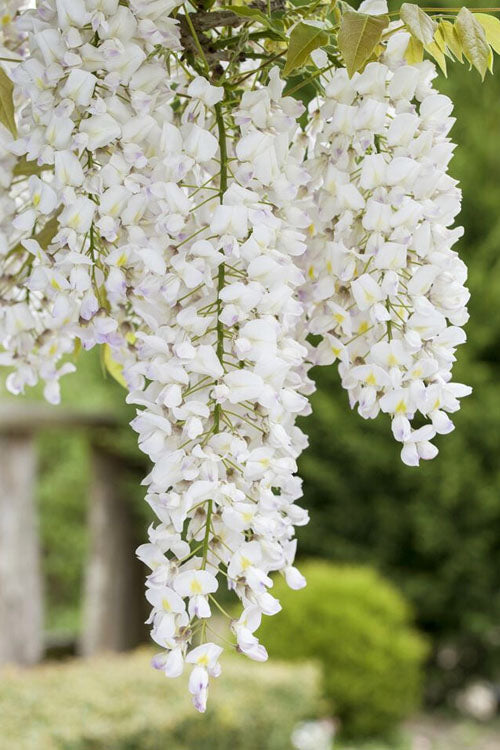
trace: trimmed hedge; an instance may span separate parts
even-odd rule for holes
[[[241,658],[227,657],[223,663],[223,675],[212,684],[207,714],[200,716],[192,707],[184,680],[169,681],[149,666],[152,651],[141,649],[131,654],[107,656],[87,660],[45,665],[30,670],[6,669],[0,672],[0,747],[18,750],[168,750],[258,750],[290,750],[290,736],[295,723],[317,714],[319,697],[319,678],[317,670],[311,665],[253,664]]]
[[[422,679],[422,665],[427,649],[422,637],[412,628],[409,609],[401,595],[372,569],[359,567],[337,566],[328,563],[310,562],[300,566],[309,584],[302,591],[290,591],[282,579],[277,580],[273,592],[281,601],[283,610],[274,617],[264,619],[258,635],[273,657],[293,660],[316,659],[322,664],[324,689],[331,713],[341,719],[342,735],[361,737],[384,734],[413,712],[419,705]]]

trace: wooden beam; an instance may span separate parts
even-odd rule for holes
[[[0,405],[0,433],[7,434],[32,433],[48,428],[61,427],[87,428],[117,427],[121,422],[113,412],[80,411],[58,406],[51,406],[36,402],[21,401],[17,402],[3,401]]]

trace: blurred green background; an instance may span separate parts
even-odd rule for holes
[[[299,464],[304,482],[304,504],[310,511],[311,523],[298,531],[300,555],[335,562],[332,575],[352,568],[338,568],[338,564],[363,565],[378,602],[384,600],[387,585],[403,602],[376,613],[389,635],[381,635],[383,658],[373,666],[374,673],[386,668],[391,689],[408,682],[411,695],[401,717],[416,707],[421,683],[427,709],[455,709],[457,696],[477,681],[486,681],[492,696],[498,695],[500,680],[500,401],[498,394],[500,312],[500,71],[481,84],[477,73],[457,64],[450,66],[448,79],[439,78],[438,87],[453,98],[457,121],[452,135],[458,146],[451,170],[465,193],[461,221],[466,231],[459,249],[470,270],[471,319],[467,327],[469,342],[460,349],[455,378],[475,388],[455,417],[456,431],[437,440],[440,456],[416,469],[403,466],[387,420],[365,421],[350,410],[334,367],[316,372],[318,390],[313,399],[313,415],[302,425],[310,437],[310,447]],[[79,630],[82,576],[87,545],[86,518],[90,451],[85,433],[71,434],[53,430],[40,434],[41,477],[38,489],[47,605],[47,626],[50,633],[66,632],[76,636]],[[124,424],[117,447],[133,468],[123,476],[123,498],[136,509],[138,538],[143,537],[150,518],[142,499],[140,464],[147,470],[126,424],[133,414],[123,403],[123,391],[113,380],[103,378],[98,355],[81,353],[79,373],[63,381],[63,403],[119,412]],[[361,627],[330,621],[331,609],[350,610],[342,592],[334,591],[325,596],[324,586],[313,587],[314,603],[309,603],[328,638],[347,648],[357,643],[361,657],[354,676],[347,674],[347,694],[370,668],[370,640]],[[296,718],[332,710],[318,696],[317,678],[309,672],[303,679],[310,702],[299,692],[288,695],[286,685],[298,679],[283,671],[280,690],[285,691],[284,706]],[[150,744],[121,740],[113,744],[103,729],[105,740],[62,739],[56,748],[158,748],[158,735],[151,734]],[[389,664],[394,611],[401,611],[410,646]],[[499,733],[484,746],[471,728],[464,726],[446,748],[500,748]],[[276,619],[269,634],[279,658],[288,658],[278,646],[289,639],[290,621]],[[373,604],[362,588],[356,622],[372,622]],[[228,728],[210,748],[248,747]],[[236,720],[225,715],[222,702],[216,706],[217,721],[230,728]],[[396,700],[389,689],[380,700],[380,716]],[[328,646],[322,643],[317,654],[298,649],[292,656],[309,659],[320,656]],[[272,750],[288,747],[281,736],[273,743],[258,746]],[[264,718],[264,737],[277,718]],[[195,747],[178,739],[169,748]],[[412,748],[407,739],[395,740],[397,747]],[[425,657],[425,679],[419,678],[419,665]],[[361,690],[360,709],[371,701]],[[302,613],[303,634],[308,628],[306,611]],[[342,667],[335,663],[332,674],[334,681]],[[12,683],[0,701],[15,688],[16,675]],[[418,636],[411,629],[412,620],[422,635]],[[481,7],[481,2],[469,2],[466,7]],[[454,8],[454,3],[447,0],[439,4]],[[423,749],[446,747],[430,743]],[[247,685],[258,679],[253,671]],[[262,705],[270,702],[264,690]],[[380,697],[376,683],[371,693]]]
[[[463,208],[460,220],[466,231],[458,249],[470,269],[471,319],[467,327],[468,343],[459,348],[454,380],[474,386],[473,394],[462,402],[462,410],[455,416],[456,431],[437,440],[440,456],[416,469],[402,465],[387,420],[364,421],[350,411],[333,367],[317,372],[318,393],[313,397],[313,414],[304,426],[310,436],[310,447],[301,462],[306,504],[311,512],[311,523],[299,533],[301,552],[343,561],[371,563],[396,583],[414,605],[418,624],[432,639],[433,649],[427,684],[428,700],[442,703],[448,692],[476,674],[497,680],[500,668],[500,401],[498,392],[500,353],[500,147],[500,79],[498,70],[482,84],[477,73],[459,65],[450,65],[448,81],[439,76],[438,88],[454,100],[456,123],[451,135],[458,146],[450,169],[463,188]],[[485,7],[483,2],[469,2],[466,7]],[[391,10],[400,7],[400,2],[391,2]],[[422,2],[421,6],[436,7],[436,3]],[[449,0],[439,6],[455,7]]]

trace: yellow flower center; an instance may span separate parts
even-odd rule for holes
[[[197,595],[202,594],[202,588],[198,580],[195,579],[191,582],[190,587],[191,592],[193,595]]]
[[[405,401],[401,400],[396,407],[396,412],[400,414],[405,414],[407,410],[407,406]]]

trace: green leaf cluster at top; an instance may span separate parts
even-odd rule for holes
[[[393,33],[403,30],[411,34],[406,54],[407,63],[414,64],[421,62],[426,54],[435,61],[443,73],[447,75],[447,61],[467,62],[478,71],[483,80],[488,70],[493,71],[493,52],[500,53],[500,20],[489,13],[464,8],[425,10],[415,3],[403,3],[398,12],[378,15],[372,15],[356,11],[343,0],[337,0],[325,11],[321,4],[305,5],[302,9],[311,11],[289,29],[287,50],[283,73],[286,78],[293,74],[293,84],[286,89],[307,104],[320,89],[320,75],[332,67],[345,66],[350,76],[362,71],[367,63],[378,60],[383,53],[387,42]],[[312,64],[311,53],[318,49],[324,50],[322,70]],[[500,8],[489,10],[500,12]]]
[[[241,18],[237,33],[219,34],[214,44],[219,54],[222,49],[232,49],[239,60],[250,58],[261,58],[262,80],[266,78],[270,65],[278,65],[287,81],[286,92],[300,99],[307,105],[314,95],[321,92],[321,75],[333,67],[345,67],[351,77],[357,72],[361,72],[368,63],[381,58],[391,34],[404,29],[411,35],[405,57],[410,64],[420,63],[426,55],[434,59],[444,74],[447,75],[447,60],[467,62],[478,70],[482,78],[493,69],[493,51],[500,52],[500,20],[489,14],[465,8],[425,10],[415,3],[403,3],[397,12],[378,15],[372,15],[354,10],[351,5],[343,0],[260,0],[256,0],[248,5],[241,0],[239,5],[212,6],[214,12],[222,10]],[[240,82],[253,73],[227,81],[227,90],[238,89]],[[255,43],[261,48],[256,52]],[[322,54],[313,54],[320,49]]]
[[[493,69],[493,51],[500,52],[500,20],[486,13],[460,8],[427,12],[416,4],[403,3],[398,14],[371,15],[353,10],[346,2],[338,1],[333,7],[335,23],[331,24],[329,14],[321,20],[317,18],[306,18],[291,29],[284,72],[285,76],[308,63],[311,52],[318,48],[328,45],[338,53],[333,58],[344,64],[350,76],[363,69],[368,62],[379,58],[385,47],[385,43],[394,31],[405,29],[411,36],[407,54],[408,63],[422,62],[425,52],[435,60],[445,75],[447,71],[446,58],[462,62],[466,60],[478,70],[483,80],[487,71]]]
[[[336,50],[337,54],[329,57],[344,64],[350,75],[362,70],[368,61],[378,58],[383,51],[385,42],[395,30],[404,29],[411,34],[408,56],[410,62],[422,61],[425,51],[436,61],[446,75],[446,58],[460,62],[466,60],[484,77],[488,70],[492,71],[493,51],[500,53],[500,19],[487,13],[470,10],[465,7],[438,11],[426,11],[416,4],[403,3],[398,14],[372,15],[356,11],[347,3],[341,0],[333,3],[328,13],[320,14],[325,7],[317,3],[302,5],[304,19],[290,29],[287,55],[284,70],[285,76],[310,62],[310,55],[315,49],[329,47],[327,51]],[[391,21],[398,21],[402,22],[393,29],[389,27]],[[313,11],[310,15],[305,11]]]

